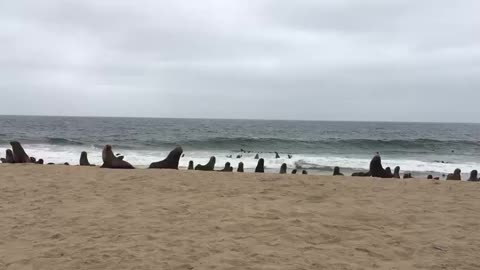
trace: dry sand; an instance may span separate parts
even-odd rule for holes
[[[275,269],[480,269],[480,184],[465,182],[443,182],[423,180],[388,180],[296,175],[256,174],[153,170],[114,170],[68,166],[0,165],[0,269]]]

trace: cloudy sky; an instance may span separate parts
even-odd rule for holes
[[[447,121],[480,122],[480,0],[259,0],[203,0],[199,1],[157,0],[128,1],[124,0],[16,0],[0,2],[0,114],[48,115],[171,117],[349,120],[426,121]]]

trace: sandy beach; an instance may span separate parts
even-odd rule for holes
[[[155,170],[114,170],[68,166],[12,165],[0,165],[0,269],[263,269],[480,269],[480,199],[480,187],[479,183],[420,180],[388,180],[306,175],[248,174],[208,172]]]

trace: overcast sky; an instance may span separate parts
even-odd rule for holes
[[[106,116],[233,118],[336,120],[438,121],[480,122],[480,0],[472,0],[194,0],[190,1],[132,0],[16,0],[0,2],[0,114]]]

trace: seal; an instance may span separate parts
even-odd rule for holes
[[[461,179],[461,170],[457,168],[457,170],[456,168],[453,174],[448,174],[446,180],[455,180],[460,181]]]
[[[413,177],[411,173],[404,173],[403,179],[412,179]]]
[[[44,160],[43,159],[39,159],[36,164],[43,165],[44,164]]]
[[[206,165],[202,165],[198,164],[195,168],[195,170],[206,171],[213,171],[216,162],[216,158],[213,156],[212,156],[209,161]]]
[[[194,170],[194,163],[191,159],[189,162],[188,169],[189,170]]]
[[[477,182],[479,181],[478,176],[478,171],[476,170],[472,170],[469,178],[468,181]]]
[[[103,164],[100,168],[121,169],[134,169],[134,167],[129,163],[117,157],[113,154],[112,147],[111,145],[105,145],[102,152],[102,156]]]
[[[385,167],[385,172],[383,178],[393,178],[393,173],[392,175],[391,169],[392,168],[388,167],[386,169]]]
[[[400,179],[400,167],[398,166],[396,166],[394,170],[393,178]]]
[[[237,170],[237,172],[242,173],[244,172],[244,163],[243,162],[239,162]]]
[[[82,152],[81,153],[79,163],[80,166],[91,166],[88,160],[87,154],[88,153],[84,151]]]
[[[297,169],[293,169],[291,173],[293,174],[297,174]]]
[[[172,150],[164,160],[157,162],[151,163],[149,167],[151,169],[173,169],[178,170],[179,161],[183,153],[183,151],[182,147],[178,146]]]
[[[280,172],[278,173],[282,174],[286,174],[287,172],[287,165],[288,164],[284,163],[281,165]]]
[[[11,149],[7,149],[6,152],[6,157],[5,159],[6,163],[15,163],[12,150]]]
[[[264,173],[264,159],[262,158],[260,159],[258,160],[260,161],[258,161],[256,169],[255,168],[255,173]]]
[[[355,177],[370,177],[371,175],[371,173],[369,172],[355,172],[350,176]]]
[[[259,159],[259,154],[257,153],[254,158],[255,159]]]
[[[275,158],[278,159],[280,158],[280,156],[278,152],[275,152]]]
[[[220,169],[219,172],[233,172],[233,168],[230,163],[231,162],[226,162],[224,167],[221,171]]]
[[[302,175],[307,175],[308,174],[307,170],[302,170]]]
[[[29,163],[31,162],[29,156],[28,156],[23,148],[20,143],[16,141],[14,141],[10,142],[11,147],[12,145],[14,163]]]
[[[378,177],[382,178],[386,176],[386,174],[385,170],[382,165],[380,155],[377,153],[372,159],[370,163],[370,172],[372,177]]]
[[[338,167],[334,167],[333,176],[342,176],[344,175],[340,172],[340,168],[337,166]]]

